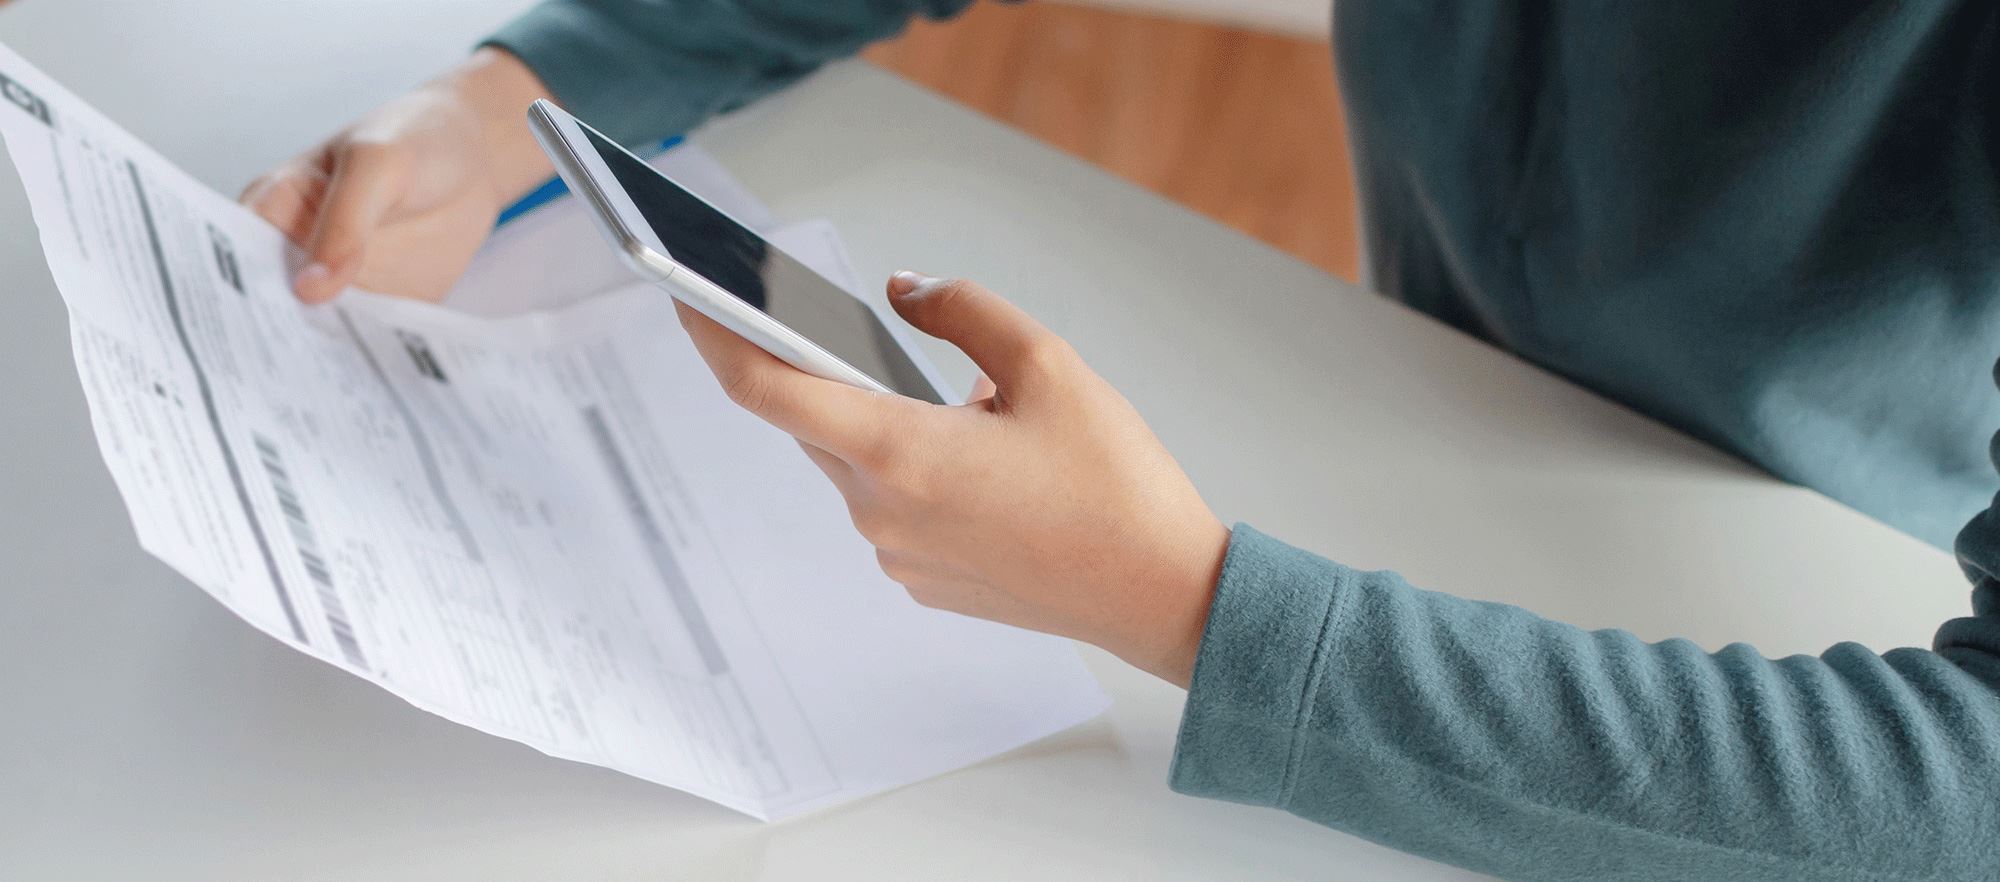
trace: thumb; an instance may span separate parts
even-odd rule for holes
[[[330,300],[351,284],[360,272],[367,244],[400,194],[404,173],[402,160],[394,148],[380,144],[352,143],[338,151],[316,223],[306,246],[310,262],[294,277],[294,290],[302,302],[318,303]]]
[[[1074,356],[1064,341],[1016,306],[975,283],[957,279],[938,279],[906,271],[896,273],[889,282],[890,301],[899,314],[915,328],[951,343],[965,353],[1004,394],[1041,381]]]

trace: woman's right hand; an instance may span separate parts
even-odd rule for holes
[[[295,294],[307,304],[328,301],[350,285],[399,296],[438,300],[452,287],[490,231],[503,207],[549,173],[548,163],[534,143],[524,118],[532,101],[549,96],[540,81],[521,61],[500,50],[485,47],[449,74],[375,109],[319,146],[256,179],[244,192],[240,200],[306,250],[310,260],[294,279]]]

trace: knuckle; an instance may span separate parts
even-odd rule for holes
[[[753,413],[762,413],[769,404],[771,393],[769,384],[751,372],[738,370],[732,373],[723,380],[723,388],[728,398],[738,406]]]
[[[265,196],[270,188],[277,173],[273,172],[261,175],[251,180],[240,192],[238,198],[240,202],[251,203]]]
[[[927,500],[934,485],[933,474],[937,467],[925,452],[927,445],[923,438],[913,433],[887,433],[876,445],[871,454],[876,460],[870,471],[881,489],[892,499],[904,504],[921,504]]]
[[[877,547],[878,560],[882,560],[884,554],[893,554],[892,549],[898,546],[901,535],[900,527],[883,507],[872,505],[859,505],[850,508],[850,518],[858,532],[873,545]]]
[[[907,582],[899,582],[904,585],[907,594],[919,605],[931,609],[947,609],[947,596],[921,581]]]
[[[918,437],[921,427],[899,408],[892,408],[882,415],[877,425],[873,425],[866,441],[856,445],[852,455],[852,462],[878,480],[891,482],[912,466],[912,438]]]
[[[884,574],[893,581],[906,585],[912,580],[913,573],[901,557],[892,551],[878,548],[876,554],[878,565]]]
[[[883,430],[874,434],[865,441],[856,444],[847,458],[855,466],[870,476],[879,480],[885,478],[899,468],[901,456],[895,429],[886,425]]]
[[[401,173],[407,165],[408,154],[406,145],[399,141],[383,138],[357,136],[345,140],[335,150],[335,165],[350,175],[365,176],[372,180],[382,176]]]
[[[907,438],[893,428],[884,428],[854,452],[854,463],[878,483],[891,489],[902,485],[902,477],[910,468],[910,452]]]
[[[1066,340],[1051,333],[1040,333],[1023,342],[1017,353],[1021,369],[1040,376],[1058,375],[1068,371],[1080,357]]]
[[[368,159],[372,160],[393,157],[401,152],[401,143],[395,139],[381,136],[357,134],[349,137],[341,145],[341,151],[353,159]]]
[[[239,196],[239,201],[254,208],[265,207],[277,202],[287,195],[294,195],[303,190],[298,170],[287,168],[265,173],[249,183]]]
[[[929,457],[905,453],[899,457],[896,468],[887,475],[888,484],[902,501],[919,511],[926,510],[932,505],[940,482],[936,478],[937,466]]]

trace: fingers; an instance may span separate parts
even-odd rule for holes
[[[307,243],[316,220],[317,195],[325,188],[325,177],[317,171],[295,163],[279,169],[255,181],[246,188],[239,198],[240,202],[278,229],[289,239],[302,247]]]
[[[826,451],[804,441],[795,441],[813,463],[845,494],[850,487],[854,471],[846,462]]]
[[[403,155],[396,147],[366,142],[350,142],[334,156],[333,167],[321,208],[306,246],[310,262],[293,281],[298,298],[310,304],[330,300],[351,284],[361,269],[366,245],[400,195],[407,166]]]
[[[889,284],[890,299],[897,312],[915,328],[952,343],[974,361],[999,389],[1010,390],[1039,382],[1062,368],[1074,355],[1065,342],[1014,305],[970,281],[937,279],[906,271],[895,274]]]
[[[802,442],[851,464],[873,462],[895,439],[906,399],[872,392],[802,372],[678,300],[675,307],[696,348],[732,401]]]

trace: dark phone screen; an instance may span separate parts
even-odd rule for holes
[[[672,259],[797,332],[899,394],[934,403],[944,403],[904,349],[870,309],[834,283],[811,270],[588,127],[582,129]]]

